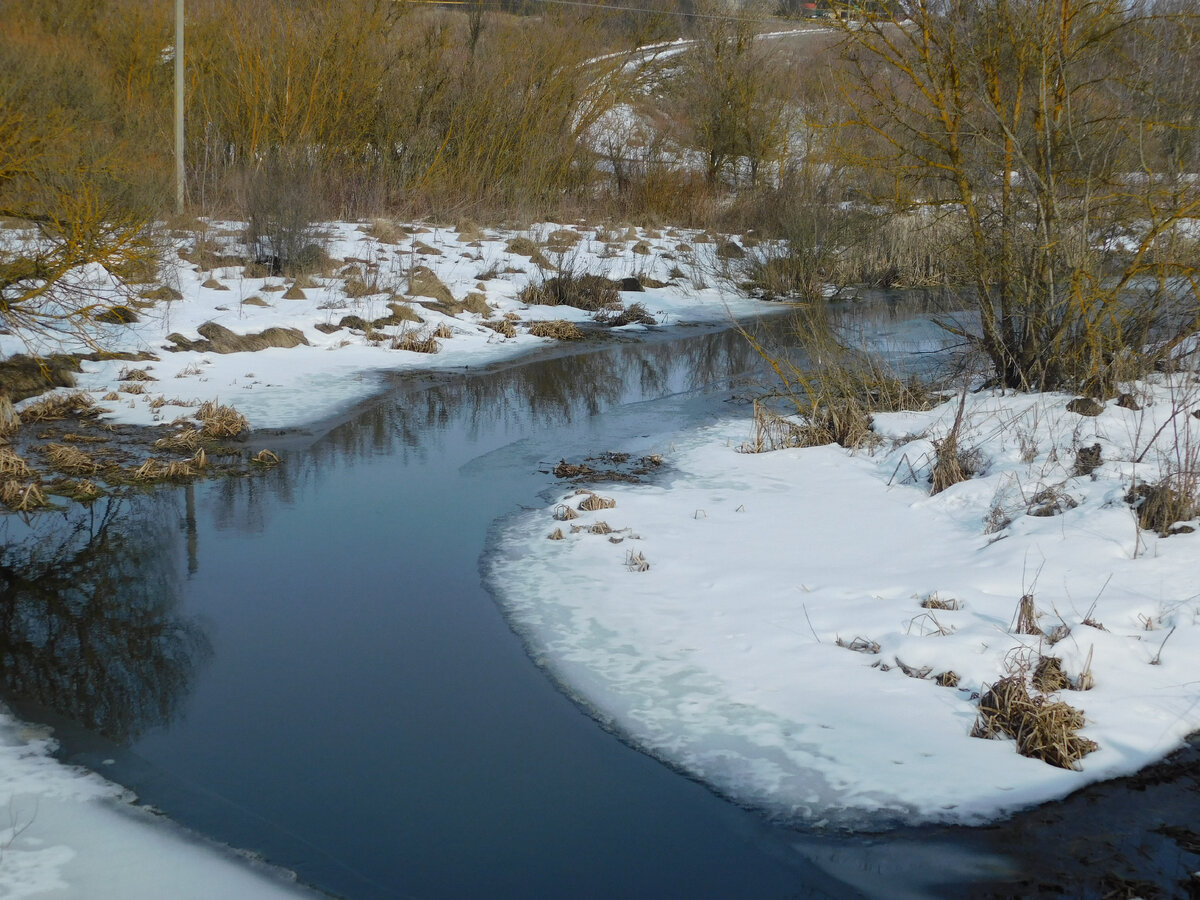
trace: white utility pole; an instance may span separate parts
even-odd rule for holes
[[[175,0],[175,36],[174,59],[175,83],[175,162],[176,214],[182,214],[184,209],[185,193],[184,126],[184,0]]]

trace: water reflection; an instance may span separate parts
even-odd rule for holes
[[[160,496],[102,500],[88,508],[77,507],[59,519],[43,516],[26,523],[12,516],[0,520],[0,679],[6,692],[49,708],[121,743],[170,721],[184,702],[195,670],[211,654],[208,638],[196,622],[175,613],[179,589],[175,549],[179,534]]]

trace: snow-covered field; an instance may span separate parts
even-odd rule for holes
[[[536,659],[603,720],[638,745],[743,803],[807,824],[877,829],[902,820],[977,823],[1134,770],[1167,754],[1200,725],[1200,532],[1157,535],[1140,529],[1125,497],[1134,478],[1148,483],[1200,461],[1200,389],[1194,375],[1182,374],[1134,389],[1137,411],[1110,402],[1096,418],[1067,411],[1071,395],[968,395],[960,441],[982,473],[931,497],[929,480],[935,445],[954,421],[957,399],[928,412],[881,414],[874,421],[881,442],[873,452],[850,452],[835,445],[752,454],[738,451],[753,430],[746,415],[625,451],[666,452],[667,469],[654,485],[597,485],[614,507],[579,512],[587,494],[565,489],[545,508],[516,515],[504,528],[489,567],[490,582]],[[1074,687],[1048,693],[1085,713],[1082,735],[1100,745],[1072,771],[1017,754],[1014,741],[971,738],[981,692],[1008,674],[1030,675],[1042,656],[1056,657]],[[1018,603],[1030,594],[1041,634],[1017,633]],[[1076,450],[1099,446],[1101,463],[1091,474],[1076,474]],[[953,687],[935,681],[945,672],[958,676]],[[599,521],[614,533],[591,533]]]
[[[704,233],[671,229],[662,232],[542,225],[518,232],[481,231],[464,233],[418,226],[380,241],[367,223],[333,223],[322,227],[321,248],[335,260],[336,276],[310,278],[293,291],[293,278],[247,277],[243,266],[215,265],[206,269],[171,255],[162,281],[183,296],[140,311],[138,323],[103,326],[99,338],[105,349],[154,352],[160,360],[139,364],[119,360],[86,363],[77,385],[100,398],[119,390],[122,369],[141,368],[158,380],[144,383],[144,392],[105,402],[111,420],[136,424],[168,423],[210,399],[235,406],[255,428],[291,427],[317,421],[380,391],[380,372],[452,369],[500,362],[553,344],[553,339],[527,333],[531,322],[560,319],[590,325],[593,313],[567,306],[529,306],[518,299],[521,289],[565,273],[640,279],[665,286],[621,293],[624,304],[641,303],[660,325],[719,324],[772,306],[746,297],[727,283],[728,264],[717,257],[715,239]],[[210,321],[242,336],[274,326],[299,329],[308,343],[286,349],[274,347],[251,353],[170,352],[169,333],[198,340],[197,328]],[[421,305],[435,303],[409,275],[418,267],[432,273],[459,303],[474,293],[491,309],[487,315],[466,310],[453,315]],[[244,227],[237,223],[211,223],[206,241],[220,256],[246,252],[239,246]],[[421,320],[325,333],[315,326],[331,328],[350,315],[369,323],[391,316],[396,303]],[[436,355],[392,348],[392,340],[407,334],[426,338],[442,328]],[[79,273],[93,295],[122,302],[105,271]],[[508,247],[515,237],[536,241],[547,268]],[[16,335],[0,335],[0,356],[27,351]],[[510,319],[516,336],[506,337],[480,323]],[[68,351],[78,347],[38,341],[31,348],[40,353]],[[181,237],[177,249],[187,253],[195,240]],[[648,326],[631,324],[617,330],[639,332]]]

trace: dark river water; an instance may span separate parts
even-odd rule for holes
[[[403,383],[318,437],[288,439],[282,466],[262,476],[166,489],[29,520],[0,519],[0,660],[6,695],[22,715],[55,725],[65,759],[95,768],[189,827],[296,871],[302,880],[334,895],[356,898],[614,898],[1023,896],[1060,891],[1076,896],[1197,896],[1200,865],[1200,751],[1194,746],[1139,779],[1101,786],[989,829],[911,829],[870,836],[819,835],[769,822],[621,743],[561,694],[528,656],[482,584],[478,568],[497,523],[553,486],[553,463],[631,445],[668,451],[674,433],[748,407],[759,359],[737,334],[705,332],[532,362],[494,371]],[[861,322],[880,342],[902,348],[931,340],[908,310],[876,304]]]

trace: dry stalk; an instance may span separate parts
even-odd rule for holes
[[[578,514],[575,509],[564,504],[558,504],[553,511],[553,518],[560,521],[566,521],[578,518]]]
[[[579,510],[592,511],[614,508],[617,505],[615,499],[601,497],[595,494],[588,494],[579,505]]]
[[[21,424],[21,418],[15,411],[12,401],[6,395],[0,394],[0,438],[6,437],[16,432],[19,428]]]
[[[1018,753],[1061,768],[1074,769],[1079,760],[1099,747],[1096,743],[1076,734],[1085,723],[1083,712],[1064,703],[1050,701],[1042,696],[1030,696],[1022,675],[1015,675],[997,681],[982,696],[979,703],[979,716],[971,732],[972,737],[989,738],[1001,736],[1016,739]]]
[[[1027,593],[1020,598],[1016,614],[1014,632],[1019,634],[1042,635],[1043,632],[1036,622],[1040,615],[1035,608],[1033,594]]]

